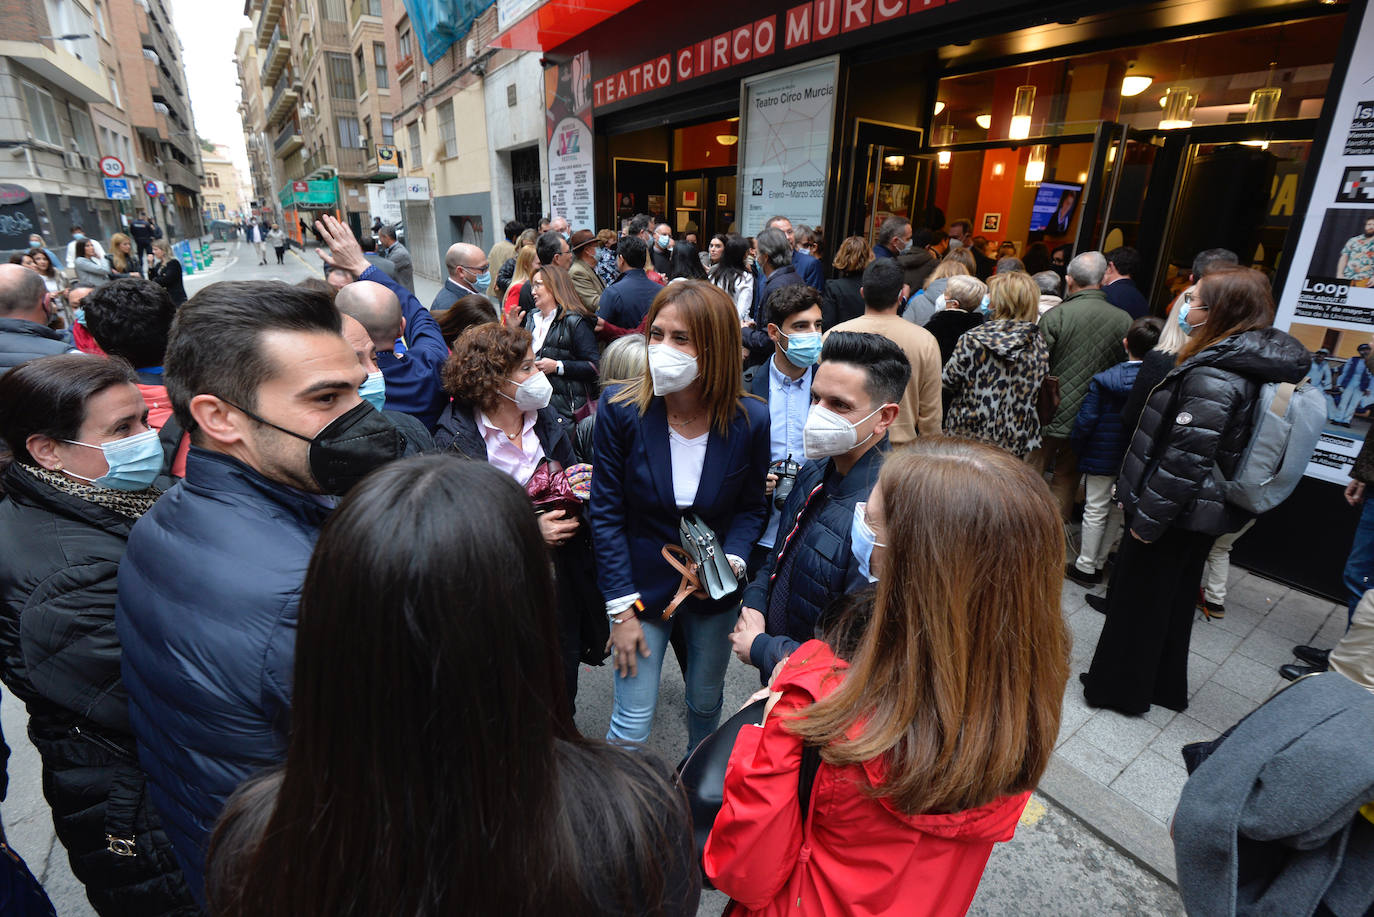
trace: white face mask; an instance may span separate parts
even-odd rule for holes
[[[857,426],[881,411],[882,405],[855,423],[851,423],[818,403],[812,406],[803,429],[804,449],[806,457],[813,459],[830,457],[846,453],[860,444],[857,435]],[[872,432],[864,441],[872,437]]]
[[[648,362],[655,396],[662,396],[680,391],[688,387],[698,376],[698,366],[696,358],[688,355],[674,348],[661,344],[650,344],[648,348]]]
[[[545,373],[537,372],[515,386],[516,390],[513,398],[503,392],[501,394],[514,402],[521,411],[537,411],[547,407],[550,402],[553,388]]]

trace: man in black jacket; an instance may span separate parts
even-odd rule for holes
[[[879,334],[836,332],[828,335],[811,385],[813,404],[804,432],[807,460],[783,508],[777,542],[760,570],[743,592],[743,606],[730,642],[737,658],[756,666],[765,682],[781,659],[812,636],[821,613],[834,598],[868,584],[867,557],[861,562],[850,547],[857,504],[866,500],[876,482],[887,440],[887,430],[896,419],[899,403],[910,379],[911,367],[901,347]]]
[[[16,264],[2,264],[0,268],[0,374],[30,359],[71,351],[72,347],[64,335],[47,327],[53,314],[42,275]]]

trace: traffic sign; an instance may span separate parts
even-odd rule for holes
[[[121,178],[125,173],[125,169],[124,165],[120,159],[114,156],[104,156],[99,161],[99,167],[104,176],[108,178]]]
[[[122,178],[113,178],[107,177],[103,180],[107,199],[122,200],[129,200],[133,197],[128,179]]]
[[[155,198],[159,195],[159,190],[158,181],[150,180],[145,182],[144,189],[148,196]]]

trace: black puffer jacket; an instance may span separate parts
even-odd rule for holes
[[[563,362],[562,374],[547,373],[553,392],[550,404],[561,416],[571,423],[576,412],[597,398],[597,389],[599,350],[596,343],[593,320],[560,307],[535,357]],[[535,310],[531,310],[526,317],[525,328],[533,333]]]
[[[0,652],[4,684],[29,708],[29,734],[42,759],[44,794],[51,807],[57,835],[67,849],[74,874],[84,883],[92,905],[103,915],[198,915],[157,814],[143,789],[145,778],[137,759],[120,668],[121,653],[114,622],[117,571],[133,520],[48,486],[13,463],[4,473],[5,497],[0,508]],[[136,840],[136,856],[119,856],[107,849],[107,834]]]
[[[1270,382],[1296,382],[1305,377],[1312,356],[1293,336],[1271,327],[1233,335],[1205,348],[1169,372],[1149,397],[1123,463],[1115,494],[1128,515],[1134,516],[1131,529],[1147,542],[1157,540],[1169,527],[1215,535],[1237,531],[1253,515],[1224,501],[1218,481],[1231,477],[1251,434],[1253,411],[1260,385]]]

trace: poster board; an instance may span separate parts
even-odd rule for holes
[[[1279,298],[1275,326],[1289,331],[1315,354],[1308,376],[1327,392],[1328,419],[1306,473],[1312,478],[1346,485],[1353,462],[1374,422],[1374,375],[1361,357],[1360,347],[1374,341],[1374,22],[1365,14],[1359,23],[1353,50],[1335,106],[1302,228],[1291,250],[1290,268]],[[1362,7],[1351,7],[1351,20],[1361,16]],[[1332,81],[1341,78],[1339,66]]]
[[[545,71],[546,139],[548,146],[547,164],[551,215],[565,217],[572,229],[595,228],[594,199],[593,119],[589,53],[585,51]]]
[[[839,57],[833,56],[741,80],[738,186],[741,203],[740,234],[747,236],[757,235],[771,215],[786,215],[794,225],[822,226],[832,150]]]

